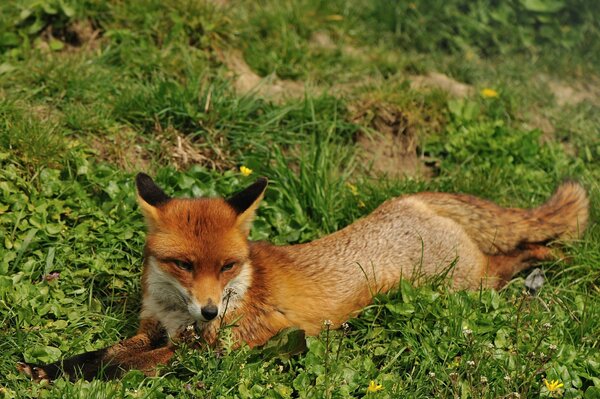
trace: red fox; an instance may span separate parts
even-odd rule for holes
[[[267,187],[267,180],[262,178],[229,199],[213,198],[186,199],[168,197],[147,174],[138,174],[136,180],[138,201],[146,221],[148,233],[144,252],[143,297],[140,326],[137,335],[113,346],[43,366],[20,363],[18,367],[36,380],[57,378],[63,372],[73,379],[79,376],[90,379],[102,374],[110,379],[129,369],[139,369],[149,375],[154,374],[157,365],[167,363],[174,353],[174,342],[183,337],[188,326],[194,326],[203,344],[216,344],[219,325],[233,323],[232,334],[237,342],[254,346],[261,345],[286,327],[297,327],[312,335],[319,333],[325,320],[330,320],[335,328],[371,302],[373,294],[387,291],[397,286],[403,277],[418,283],[424,277],[446,273],[455,289],[500,288],[515,275],[537,261],[554,258],[549,245],[552,241],[575,238],[585,230],[588,219],[588,197],[582,186],[574,182],[564,182],[546,203],[535,209],[503,208],[490,202],[468,195],[424,192],[388,200],[369,215],[335,233],[305,244],[279,246],[247,240],[253,217]]]

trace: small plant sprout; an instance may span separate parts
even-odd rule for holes
[[[242,175],[247,176],[251,175],[253,172],[253,170],[245,166],[241,166],[239,169],[242,174]]]
[[[371,380],[367,388],[367,393],[375,393],[380,391],[384,389],[382,385],[378,384],[377,384],[375,380]]]

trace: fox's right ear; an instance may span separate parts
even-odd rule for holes
[[[153,228],[157,223],[159,219],[159,215],[157,207],[158,206],[165,203],[170,200],[170,197],[165,194],[164,191],[155,184],[151,177],[144,173],[140,173],[136,176],[137,200],[144,215],[149,228]]]

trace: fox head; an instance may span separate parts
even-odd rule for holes
[[[254,214],[267,186],[267,180],[261,177],[252,185],[228,199],[216,198],[197,198],[193,199],[171,198],[164,193],[148,175],[140,173],[136,179],[138,201],[145,218],[148,230],[145,250],[146,270],[144,276],[146,293],[150,306],[144,298],[144,305],[157,308],[152,313],[161,312],[170,316],[181,314],[179,324],[193,322],[208,322],[235,306],[236,301],[240,300],[251,283],[252,275],[249,263],[249,245],[247,239]],[[184,326],[166,326],[168,331]]]

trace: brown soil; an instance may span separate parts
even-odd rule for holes
[[[97,153],[98,158],[115,165],[127,171],[150,171],[153,165],[160,164],[166,164],[174,166],[178,169],[185,169],[193,165],[202,165],[210,169],[223,170],[233,167],[224,154],[218,149],[209,148],[206,144],[195,140],[189,136],[170,128],[164,129],[156,127],[155,136],[151,139],[128,128],[123,128],[111,135],[95,137],[90,145]],[[152,143],[158,143],[155,147]]]
[[[314,48],[321,49],[329,50],[333,50],[337,48],[337,46],[334,42],[331,37],[327,32],[323,31],[318,31],[313,34],[310,39],[309,45]]]
[[[40,35],[41,40],[37,42],[37,46],[41,51],[51,52],[51,41],[57,41],[61,43],[62,49],[55,49],[54,51],[70,52],[79,51],[94,51],[101,47],[101,30],[95,28],[89,20],[76,21],[64,28],[59,30],[55,30],[52,25],[48,26]]]
[[[433,170],[426,166],[423,158],[418,155],[418,139],[408,117],[396,105],[380,102],[362,102],[351,106],[352,121],[365,127],[358,135],[356,140],[361,150],[359,155],[363,162],[369,165],[375,174],[383,174],[400,177],[419,177],[426,178],[432,176]]]
[[[591,76],[585,81],[582,80],[578,82],[571,84],[555,79],[543,74],[542,74],[537,77],[542,83],[546,84],[554,96],[556,101],[557,105],[561,106],[568,105],[576,105],[584,101],[588,101],[596,105],[600,105],[600,83],[598,78]]]
[[[282,101],[288,98],[299,98],[305,95],[305,85],[295,81],[279,79],[274,75],[262,78],[258,75],[249,67],[240,51],[230,51],[225,53],[219,53],[218,57],[223,64],[234,74],[234,87],[239,94],[256,93],[259,97],[263,97],[276,102]]]
[[[474,90],[471,86],[460,82],[443,74],[435,72],[431,72],[426,75],[410,76],[411,83],[410,84],[411,89],[415,90],[430,89],[437,89],[445,91],[455,97],[463,98],[473,94]]]
[[[129,171],[147,171],[150,169],[151,159],[150,153],[144,149],[148,140],[143,136],[132,130],[127,128],[123,128],[111,135],[101,136],[94,136],[90,145],[95,151],[99,159],[115,165],[122,169]]]

